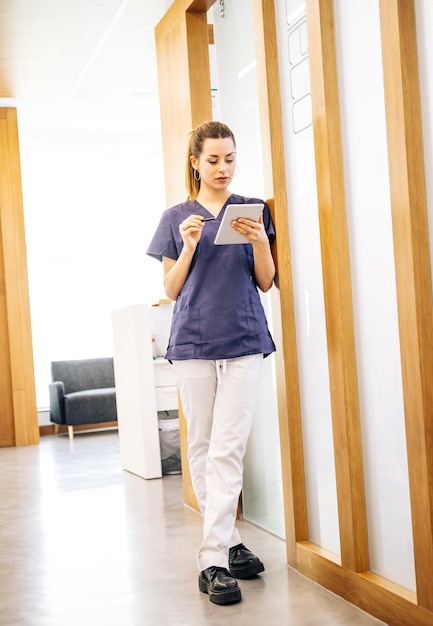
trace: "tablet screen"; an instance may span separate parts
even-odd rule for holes
[[[230,244],[247,244],[248,242],[244,237],[235,231],[233,229],[231,225],[232,220],[242,217],[249,219],[253,221],[257,221],[263,209],[264,206],[261,202],[256,204],[231,204],[227,206],[217,233],[214,242],[215,245]]]

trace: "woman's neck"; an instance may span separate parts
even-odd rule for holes
[[[228,189],[223,190],[217,193],[213,193],[206,190],[201,189],[198,194],[196,200],[203,206],[211,213],[215,216],[217,216],[227,200],[232,194]]]

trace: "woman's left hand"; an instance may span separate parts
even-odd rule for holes
[[[247,241],[253,245],[265,243],[268,245],[268,238],[263,223],[263,216],[260,214],[258,221],[253,221],[246,218],[238,218],[232,221],[231,225],[233,229],[244,237]]]

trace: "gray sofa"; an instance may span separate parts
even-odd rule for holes
[[[77,425],[92,425],[97,423],[117,421],[117,413],[113,358],[102,358],[75,360],[53,361],[51,365],[52,381],[49,385],[50,403],[50,421],[57,425],[68,425],[69,438],[73,438],[73,427]]]

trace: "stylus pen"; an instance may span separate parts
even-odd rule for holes
[[[214,217],[210,217],[208,218],[201,218],[201,221],[204,222],[211,221],[217,219]]]

